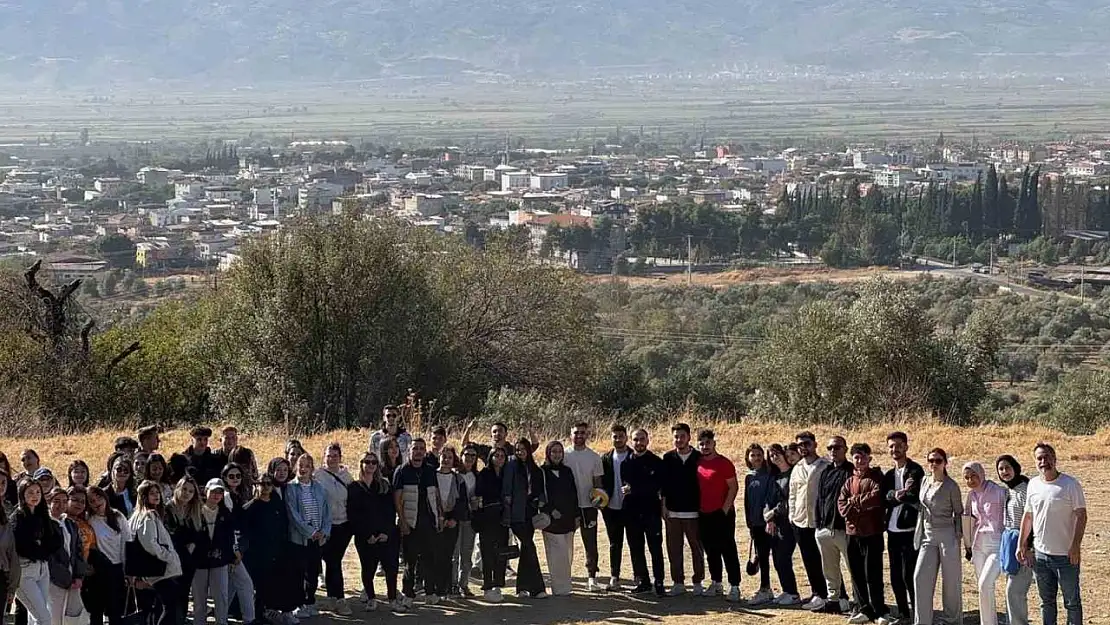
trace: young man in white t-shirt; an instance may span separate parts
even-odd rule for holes
[[[564,464],[571,468],[576,483],[581,523],[581,534],[586,556],[586,565],[588,576],[587,585],[589,592],[597,592],[601,590],[596,578],[599,568],[597,533],[598,527],[598,508],[593,505],[591,494],[592,489],[601,487],[603,472],[602,460],[600,455],[586,445],[589,437],[589,425],[585,422],[580,422],[574,425],[570,433],[571,443],[564,456]]]
[[[1074,477],[1059,472],[1056,465],[1056,452],[1050,444],[1042,442],[1035,445],[1034,454],[1040,475],[1031,479],[1027,488],[1027,497],[1019,541],[1018,559],[1033,566],[1041,602],[1042,625],[1057,625],[1057,591],[1062,592],[1068,625],[1081,625],[1083,620],[1079,581],[1082,541],[1087,522],[1086,502],[1082,487]],[[1031,557],[1028,548],[1028,538],[1032,532],[1035,554]]]

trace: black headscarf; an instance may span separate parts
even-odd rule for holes
[[[1015,476],[1012,480],[1008,481],[1003,480],[1007,487],[1011,489],[1015,488],[1022,483],[1029,481],[1029,478],[1022,474],[1022,468],[1018,460],[1011,455],[1006,454],[998,457],[995,464],[997,474],[997,467],[1000,462],[1005,461],[1013,468]]]

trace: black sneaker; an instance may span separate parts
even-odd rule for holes
[[[654,591],[657,597],[661,598],[665,596],[666,592],[664,584],[657,582],[654,586]]]
[[[653,586],[649,583],[639,583],[636,587],[632,589],[630,594],[636,595],[637,594],[644,594],[653,592]]]

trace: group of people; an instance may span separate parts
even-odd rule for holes
[[[482,600],[501,603],[509,572],[518,598],[571,595],[575,533],[585,550],[586,591],[665,595],[725,596],[729,601],[848,615],[850,623],[933,624],[933,595],[940,575],[944,622],[959,623],[962,597],[960,555],[971,561],[977,575],[982,625],[996,625],[995,584],[1006,573],[1006,607],[1011,625],[1028,625],[1028,591],[1036,579],[1044,625],[1056,625],[1057,595],[1062,590],[1068,625],[1082,623],[1079,583],[1080,548],[1087,519],[1083,491],[1076,479],[1058,471],[1053,447],[1041,442],[1034,451],[1039,476],[1028,479],[1012,455],[996,459],[996,483],[976,461],[962,467],[967,496],[948,472],[948,456],[941,448],[929,450],[926,469],[909,458],[909,437],[898,431],[886,437],[891,466],[885,473],[875,465],[870,446],[832,436],[822,457],[813,434],[801,431],[790,444],[747,447],[743,485],[733,461],[718,453],[714,432],[672,425],[672,448],[660,456],[653,451],[647,430],[610,427],[611,448],[600,454],[589,447],[589,424],[575,424],[566,443],[555,439],[542,447],[529,436],[510,442],[505,424],[492,424],[488,443],[472,441],[468,425],[458,447],[449,444],[446,428],[434,428],[427,439],[404,430],[396,407],[388,406],[366,449],[348,471],[339,443],[328,444],[319,462],[296,440],[288,440],[284,454],[261,466],[233,426],[221,429],[218,448],[210,448],[211,428],[196,427],[189,448],[165,457],[155,426],[118,440],[99,477],[82,460],[72,461],[63,479],[42,465],[35,450],[23,450],[18,473],[0,453],[0,596],[14,596],[16,625],[121,625],[132,614],[160,625],[184,625],[191,600],[193,623],[205,623],[211,601],[216,625],[226,625],[232,616],[247,624],[294,625],[325,610],[351,615],[341,562],[353,541],[361,569],[362,603],[402,612],[454,598],[474,597],[470,579],[480,579]],[[740,514],[750,535],[747,574],[760,577],[758,590],[746,600],[740,594],[741,559],[735,533]],[[600,580],[598,532],[603,523],[608,540],[608,579]],[[799,551],[810,591],[803,600],[793,569]],[[885,604],[884,550],[889,558],[894,607]],[[631,565],[631,584],[621,582],[625,545]],[[536,532],[542,536],[548,576],[541,571]],[[772,591],[771,564],[777,572],[779,593]],[[841,564],[848,568],[852,593],[847,592]],[[374,587],[378,575],[384,577],[384,598]]]

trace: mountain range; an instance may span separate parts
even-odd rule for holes
[[[91,85],[106,82],[186,81],[197,84],[253,84],[290,81],[329,81],[403,75],[458,75],[464,72],[496,72],[512,76],[581,77],[597,72],[708,71],[740,67],[789,70],[800,66],[828,72],[911,72],[938,75],[954,72],[1092,73],[1105,76],[1110,58],[1110,11],[1094,0],[953,0],[868,2],[863,0],[523,0],[173,0],[0,0],[0,79],[7,83],[35,81],[61,85]]]

